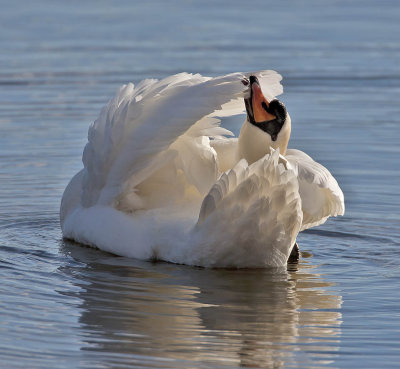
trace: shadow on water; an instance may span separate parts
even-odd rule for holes
[[[64,241],[61,250],[77,262],[66,265],[61,272],[74,277],[73,283],[80,288],[75,296],[82,301],[80,319],[82,342],[82,354],[89,363],[100,360],[109,367],[133,366],[186,368],[191,367],[250,367],[277,368],[289,366],[308,367],[331,365],[340,342],[341,307],[342,299],[332,291],[333,284],[324,280],[316,273],[316,268],[302,259],[298,265],[285,270],[211,270],[164,263],[150,263],[119,257]]]

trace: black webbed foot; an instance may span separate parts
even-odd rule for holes
[[[293,263],[297,263],[299,260],[300,256],[300,252],[299,247],[297,243],[298,242],[296,242],[293,247],[292,250],[288,259],[288,263],[292,264]]]

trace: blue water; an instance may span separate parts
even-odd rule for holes
[[[11,2],[0,1],[0,368],[9,368],[337,368],[397,368],[400,357],[400,240],[400,145],[400,22],[400,1],[283,0],[279,1],[148,1],[77,1],[61,2],[40,0]],[[89,125],[121,84],[149,77],[159,78],[182,71],[198,72],[209,76],[260,69],[277,69],[284,77],[285,93],[282,97],[291,115],[293,128],[290,146],[305,151],[330,169],[342,186],[346,201],[346,215],[300,235],[298,241],[303,254],[299,264],[279,274],[266,270],[210,270],[160,263],[155,264],[118,257],[62,240],[58,218],[59,200],[70,177],[81,168],[81,156]],[[236,133],[242,121],[227,122]]]

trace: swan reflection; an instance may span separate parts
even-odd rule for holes
[[[242,270],[209,270],[161,263],[153,264],[113,256],[97,251],[64,243],[64,250],[80,263],[68,265],[66,272],[74,275],[74,282],[80,289],[76,297],[82,300],[80,321],[82,332],[82,352],[86,360],[106,362],[108,367],[137,366],[177,368],[226,367],[279,368],[288,366],[307,367],[331,365],[340,341],[341,297],[336,294],[332,282],[324,281],[317,273],[316,268],[303,260],[294,271]]]

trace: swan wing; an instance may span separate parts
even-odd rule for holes
[[[238,138],[230,138],[222,137],[212,140],[210,143],[211,147],[215,150],[217,154],[218,166],[221,172],[224,172],[234,167],[239,160],[238,145]]]
[[[219,126],[219,120],[215,117],[238,114],[244,112],[243,93],[245,88],[241,82],[246,74],[236,73],[214,78],[206,77],[196,74],[181,73],[161,80],[144,80],[135,87],[131,84],[122,86],[114,97],[101,112],[100,117],[89,127],[88,142],[83,153],[84,172],[83,181],[82,204],[86,207],[96,204],[110,205],[120,193],[127,190],[125,187],[128,182],[131,187],[148,177],[164,165],[167,160],[171,160],[172,154],[166,156],[162,154],[179,138],[185,135],[190,138],[204,136],[220,136],[230,133]],[[273,71],[257,72],[261,82],[269,86],[266,91],[271,94],[278,94],[282,92],[280,82],[281,76]],[[213,149],[206,148],[206,152],[215,159]]]
[[[219,266],[250,266],[259,267],[267,265],[280,266],[286,263],[291,250],[294,244],[302,222],[301,200],[299,195],[297,178],[294,170],[280,159],[279,151],[275,151],[249,166],[244,158],[232,169],[221,175],[203,201],[195,231],[198,236],[198,241],[207,240],[206,244],[201,245],[200,249],[208,257],[203,260],[196,260],[192,263],[201,265],[212,262]],[[212,251],[213,257],[209,256]]]
[[[313,160],[310,156],[299,150],[292,149],[288,149],[285,156],[291,165],[297,168],[299,185],[299,190],[302,202],[303,218],[303,222],[301,230],[316,226],[325,222],[329,216],[334,216],[343,215],[345,210],[344,197],[343,193],[336,180],[326,168]]]

